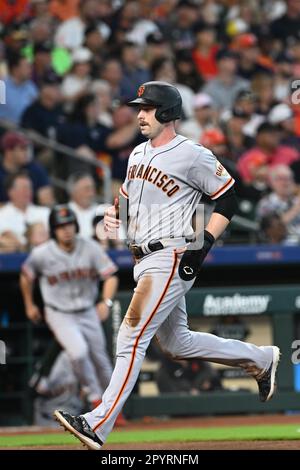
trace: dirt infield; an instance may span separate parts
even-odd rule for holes
[[[190,427],[201,428],[232,426],[252,425],[261,424],[296,424],[300,425],[300,414],[296,415],[265,415],[240,416],[188,418],[166,420],[149,418],[138,422],[129,423],[123,430],[134,430],[141,429],[146,430],[182,428]],[[273,441],[269,440],[243,441],[225,441],[179,442],[141,443],[133,444],[108,444],[104,446],[103,451],[124,450],[228,450],[300,450],[300,439],[298,440],[281,440]],[[57,432],[57,428],[48,429],[35,427],[30,427],[26,428],[0,428],[0,436],[34,434]],[[45,446],[31,446],[13,447],[16,450],[87,450],[80,444],[79,445]],[[13,449],[7,447],[6,450]]]
[[[224,441],[202,442],[197,442],[177,443],[173,442],[159,443],[129,444],[107,445],[102,449],[105,451],[109,451],[122,450],[126,451],[135,450],[192,450],[300,450],[300,445],[299,441],[283,441]],[[86,448],[80,445],[66,445],[62,446],[45,446],[35,447],[25,446],[23,447],[5,448],[1,450],[45,450],[49,451],[54,450],[87,450]]]

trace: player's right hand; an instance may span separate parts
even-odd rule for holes
[[[26,308],[26,315],[30,321],[31,320],[34,323],[38,323],[42,318],[39,308],[35,305],[34,304]]]
[[[105,211],[104,220],[104,230],[109,233],[115,235],[118,229],[122,223],[119,219],[119,203],[118,198],[116,198],[113,206],[111,206]]]

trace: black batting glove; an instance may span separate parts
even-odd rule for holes
[[[198,250],[191,250],[187,249],[184,253],[180,262],[179,267],[179,275],[181,279],[185,281],[189,281],[195,278],[198,274],[205,258],[213,245],[215,239],[211,233],[205,230],[204,231],[204,238],[203,247]]]

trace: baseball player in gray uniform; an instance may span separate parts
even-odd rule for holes
[[[209,150],[175,133],[175,120],[180,118],[182,102],[180,94],[176,88],[165,82],[148,82],[140,86],[137,98],[128,104],[138,107],[138,121],[141,132],[149,140],[136,147],[130,156],[126,178],[120,190],[120,201],[127,200],[129,217],[128,234],[129,247],[135,257],[134,276],[137,285],[119,332],[115,367],[110,383],[103,396],[101,405],[85,415],[73,416],[63,411],[55,411],[55,417],[62,425],[91,449],[100,450],[137,379],[149,343],[155,334],[163,350],[177,359],[200,358],[207,361],[242,367],[257,380],[261,402],[269,400],[274,393],[276,368],[279,360],[279,349],[275,346],[258,346],[237,340],[225,339],[206,333],[189,331],[185,301],[185,295],[191,287],[209,250],[228,225],[235,211],[234,180]],[[192,217],[203,192],[216,202],[215,208],[204,230],[203,243],[192,241]],[[104,220],[105,230],[113,236],[123,221],[118,218],[117,207],[113,206],[107,210]]]
[[[75,234],[78,230],[78,223],[74,212],[66,205],[58,205],[53,208],[50,214],[49,221],[51,239],[39,246],[33,249],[23,265],[20,281],[27,317],[33,321],[38,321],[41,317],[38,307],[34,304],[33,289],[35,278],[39,278],[42,295],[45,307],[45,320],[54,335],[71,360],[76,375],[88,402],[94,405],[101,400],[103,392],[109,384],[112,372],[112,365],[106,349],[105,336],[98,316],[107,317],[119,281],[114,274],[117,270],[116,266],[104,251],[100,244],[93,240],[85,240]],[[103,299],[95,306],[98,296],[98,288],[99,278],[104,279],[103,290]]]

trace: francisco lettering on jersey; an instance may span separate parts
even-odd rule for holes
[[[96,269],[92,268],[93,269],[87,268],[80,268],[70,271],[64,271],[59,273],[55,275],[51,275],[47,276],[47,280],[50,285],[54,285],[60,282],[65,281],[81,280],[88,279],[95,279],[100,276],[99,275]]]
[[[154,167],[150,166],[146,166],[142,164],[143,165],[133,165],[129,167],[128,172],[128,180],[136,179],[140,179],[145,180],[150,182],[163,191],[169,197],[173,196],[180,188],[179,184],[175,184],[175,180],[171,178],[160,170]]]

